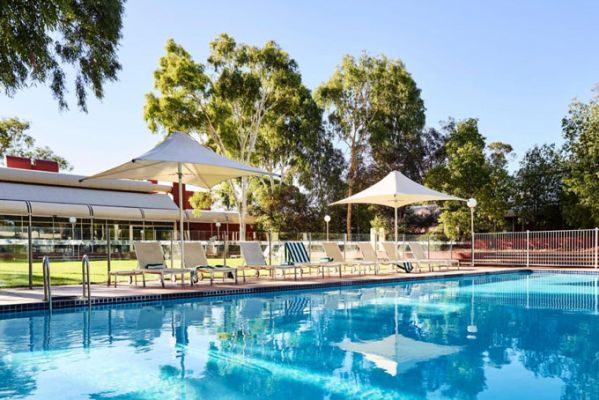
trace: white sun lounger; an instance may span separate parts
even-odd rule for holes
[[[190,274],[190,283],[193,287],[193,283],[195,272],[195,268],[167,268],[163,253],[162,246],[157,242],[143,242],[137,241],[133,243],[138,265],[137,269],[142,272],[144,279],[144,287],[145,285],[145,274],[156,275],[160,275],[162,287],[165,287],[164,280],[164,275],[170,275],[176,278],[176,275],[180,275],[182,284],[184,284],[184,274]]]
[[[213,285],[214,277],[215,273],[222,273],[222,281],[224,282],[227,276],[231,274],[236,284],[238,283],[237,276],[237,268],[228,267],[221,265],[209,265],[204,249],[201,243],[197,242],[190,242],[188,243],[184,243],[185,248],[184,257],[184,263],[187,268],[192,268],[196,270],[196,276],[203,278],[204,274],[208,274],[210,281],[210,285]]]
[[[293,265],[268,265],[263,254],[259,242],[241,242],[240,246],[242,257],[244,258],[245,264],[242,268],[243,277],[245,282],[245,270],[250,269],[255,270],[260,278],[260,271],[267,271],[272,279],[275,279],[276,275],[276,271],[280,271],[285,279],[287,272],[291,271],[294,275],[294,279],[297,280],[297,274],[299,269],[301,279],[302,271],[301,266]]]
[[[321,244],[324,249],[327,256],[334,262],[341,263],[345,265],[349,266],[354,270],[359,267],[362,267],[362,272],[365,273],[365,269],[368,268],[374,267],[374,273],[377,274],[377,262],[373,261],[349,259],[345,259],[337,243],[327,242]]]
[[[433,259],[426,257],[424,249],[420,243],[416,242],[409,242],[408,244],[414,258],[419,260],[423,260],[430,264],[431,268],[435,265],[438,265],[439,267],[444,266],[448,269],[454,266],[459,270],[459,261],[452,259]]]
[[[397,250],[396,244],[393,242],[382,242],[383,248],[387,258],[389,261],[394,263],[401,268],[407,272],[412,272],[414,265],[417,267],[419,272],[422,272],[424,266],[426,265],[430,271],[430,265],[425,263],[420,260],[416,259],[408,259],[399,257]]]

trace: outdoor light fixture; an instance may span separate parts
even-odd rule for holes
[[[474,267],[474,210],[477,205],[478,204],[476,199],[474,198],[469,198],[467,201],[467,205],[470,209],[471,213],[471,266]]]
[[[216,222],[215,225],[217,229],[217,241],[220,237],[220,230],[221,224],[220,222]]]
[[[69,221],[71,224],[72,230],[71,234],[72,246],[72,250],[73,258],[75,255],[75,242],[74,244],[75,236],[75,225],[77,221],[77,218],[75,217],[69,217]]]
[[[329,223],[331,220],[331,219],[330,215],[325,215],[324,220],[326,224],[326,240],[329,241]]]

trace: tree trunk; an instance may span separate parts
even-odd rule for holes
[[[357,166],[357,149],[355,145],[355,140],[352,140],[351,155],[350,168],[348,172],[348,197],[353,194],[353,190],[354,182]],[[348,203],[347,210],[347,223],[346,227],[347,231],[347,240],[351,240],[352,232],[351,233],[352,219],[352,205]]]
[[[241,177],[241,195],[239,211],[239,240],[242,241],[246,239],[246,224],[247,202],[247,195],[248,181],[248,177],[244,176],[245,177]]]

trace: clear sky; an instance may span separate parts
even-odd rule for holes
[[[519,158],[532,144],[561,141],[561,120],[574,96],[586,101],[599,80],[599,1],[449,1],[349,1],[345,0],[295,1],[166,1],[130,0],[126,5],[123,34],[119,55],[123,67],[118,81],[107,85],[103,102],[90,99],[88,115],[79,111],[72,97],[70,111],[60,112],[48,88],[40,86],[20,92],[12,99],[0,93],[0,117],[16,116],[32,123],[31,133],[41,145],[48,145],[73,164],[77,173],[91,174],[127,160],[149,149],[159,138],[150,134],[142,117],[144,96],[152,87],[153,75],[167,39],[171,37],[183,45],[199,62],[206,59],[209,42],[221,32],[227,32],[240,42],[259,44],[274,39],[298,62],[306,85],[312,89],[328,78],[344,54],[358,54],[363,50],[402,59],[421,89],[427,110],[427,126],[436,127],[450,116],[456,118],[477,117],[483,134],[491,141],[503,141],[513,145]]]

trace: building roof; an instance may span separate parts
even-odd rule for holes
[[[80,177],[75,175],[0,168],[0,215],[21,215],[46,216],[90,218],[117,220],[176,221],[180,218],[178,208],[170,196],[163,191],[165,187],[170,190],[171,186],[157,185],[151,183],[117,180],[88,181],[79,182]],[[226,211],[202,211],[196,215],[189,209],[186,213],[186,221],[209,223],[217,222],[226,223],[238,223],[239,219],[236,212]]]

